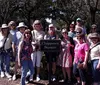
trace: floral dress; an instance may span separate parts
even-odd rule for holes
[[[60,55],[62,59],[62,67],[67,67],[65,68],[72,67],[72,56],[70,50],[70,46],[69,45],[70,41],[68,39],[67,41],[65,40],[63,41],[61,41],[62,49],[62,50]]]

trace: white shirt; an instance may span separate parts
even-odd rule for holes
[[[12,36],[13,35],[9,34],[4,46],[4,49],[8,49],[12,47]],[[3,47],[4,42],[6,38],[1,34],[0,35],[0,48]]]

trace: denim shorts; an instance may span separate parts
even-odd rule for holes
[[[95,59],[97,60],[92,60],[91,63],[92,69],[93,81],[96,82],[100,82],[100,69],[96,69],[97,65],[99,61],[99,59]]]

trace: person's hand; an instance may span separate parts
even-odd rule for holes
[[[36,40],[35,42],[30,42],[33,44],[31,45],[36,45]]]
[[[21,64],[19,60],[18,62],[18,66],[21,67]]]
[[[96,69],[100,69],[100,63],[98,63]]]
[[[75,63],[76,62],[73,62],[73,66]]]
[[[87,68],[87,63],[85,62],[83,62],[83,68]]]

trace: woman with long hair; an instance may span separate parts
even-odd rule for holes
[[[28,71],[30,71],[30,81],[34,80],[33,79],[34,70],[33,65],[31,58],[31,54],[33,50],[32,47],[31,43],[32,41],[32,35],[30,30],[28,29],[26,29],[23,35],[21,42],[19,43],[18,50],[18,65],[21,66],[22,73],[21,74],[21,85],[25,85],[25,81],[26,77]]]

